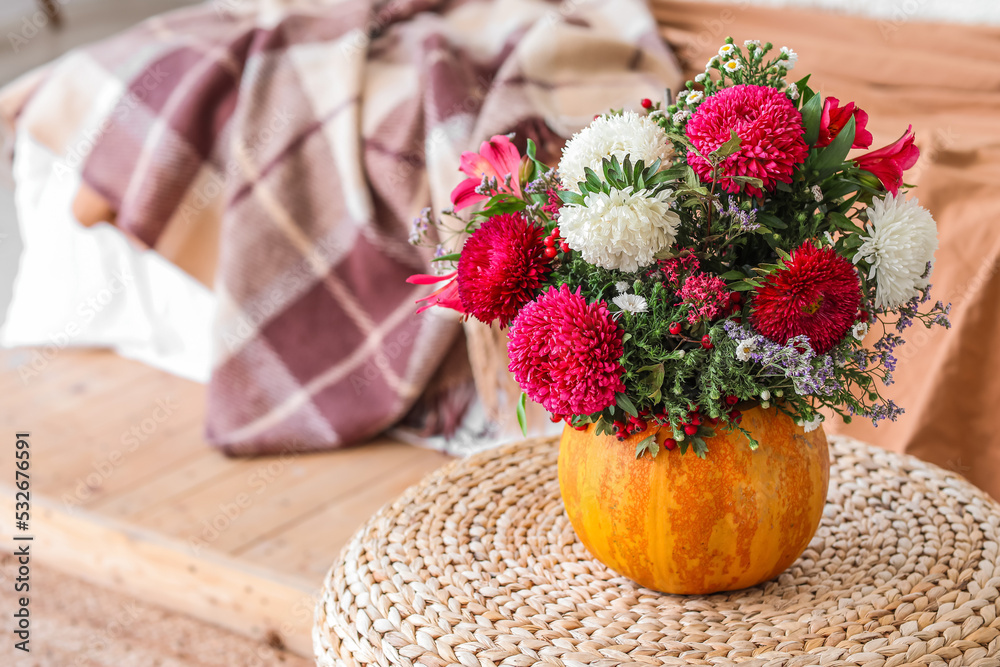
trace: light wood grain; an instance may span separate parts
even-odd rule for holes
[[[71,574],[254,637],[280,640],[297,653],[310,656],[313,594],[349,537],[370,515],[429,472],[452,460],[442,454],[385,439],[354,448],[318,454],[232,459],[212,449],[203,439],[205,387],[103,351],[66,349],[51,358],[39,376],[23,381],[18,369],[33,358],[30,350],[0,350],[0,438],[19,429],[31,430],[33,524],[39,559]],[[13,510],[13,489],[0,485],[2,521],[6,533]],[[170,400],[170,416],[159,421],[153,419],[158,401]],[[13,439],[0,450],[13,450]]]

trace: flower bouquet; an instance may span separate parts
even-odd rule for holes
[[[523,157],[508,136],[496,136],[462,159],[461,169],[468,177],[452,192],[452,216],[467,239],[458,254],[439,249],[437,262],[455,269],[435,276],[414,276],[410,281],[445,283],[423,303],[453,308],[483,322],[509,328],[509,368],[523,392],[518,413],[530,398],[567,425],[563,450],[580,429],[619,460],[627,439],[628,457],[653,459],[670,451],[671,477],[686,466],[719,465],[743,442],[736,465],[753,466],[753,458],[783,438],[826,457],[825,441],[803,437],[819,427],[825,408],[845,419],[895,420],[902,410],[881,393],[891,381],[902,332],[914,323],[948,326],[948,306],[927,303],[937,237],[935,220],[907,191],[902,175],[920,156],[909,127],[894,144],[867,153],[873,140],[864,110],[813,90],[808,77],[786,80],[798,57],[794,51],[751,40],[739,47],[729,38],[703,72],[664,105],[642,99],[640,112],[615,110],[600,116],[567,142],[557,167],[540,162],[530,140]],[[420,244],[450,229],[425,210],[410,239]],[[805,544],[816,529],[828,479],[819,475],[822,492]],[[574,519],[575,528],[593,552],[595,538]],[[608,475],[609,459],[601,459],[594,476]],[[571,518],[567,476],[559,473]],[[572,453],[575,459],[588,457],[591,445]]]

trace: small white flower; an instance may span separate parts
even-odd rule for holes
[[[778,389],[774,392],[777,397],[783,397],[784,392],[780,389]]]
[[[827,243],[831,246],[834,246],[836,242],[835,240],[829,231],[824,231],[824,238]]]
[[[621,311],[635,314],[638,313],[643,313],[648,311],[648,305],[646,299],[640,295],[632,294],[620,294],[611,300]]]
[[[564,146],[558,168],[561,180],[566,189],[576,192],[578,183],[586,180],[584,168],[589,167],[599,174],[603,173],[602,160],[615,155],[620,164],[628,154],[633,164],[641,159],[649,167],[659,158],[663,169],[667,168],[674,155],[673,147],[666,134],[652,118],[629,111],[618,115],[602,116],[594,120],[590,125],[574,135]]]
[[[859,341],[864,339],[868,332],[869,326],[867,322],[857,322],[852,328],[852,335]]]
[[[768,409],[770,406],[770,402],[766,400],[763,400],[759,406],[763,409]]]
[[[725,44],[719,49],[718,53],[719,57],[725,58],[735,53],[736,47],[732,44]]]
[[[771,394],[769,390],[765,389],[760,394],[760,398],[765,401],[766,401],[770,400],[771,396]]]
[[[791,100],[797,100],[800,96],[800,92],[798,88],[796,83],[790,83],[787,89],[787,94]]]
[[[824,419],[825,418],[821,415],[818,414],[811,420],[803,422],[801,419],[799,421],[803,427],[805,432],[808,433],[814,431],[819,428]]]
[[[738,343],[735,351],[735,355],[738,360],[742,362],[750,361],[752,353],[757,349],[757,341],[755,337],[751,337]]]
[[[687,119],[692,115],[690,111],[686,109],[682,109],[673,114],[672,119],[673,124],[679,124],[683,122]]]
[[[682,349],[683,350],[678,350],[678,358],[682,358],[685,356],[686,352],[686,351]]]
[[[782,46],[780,50],[782,54],[787,55],[787,60],[779,61],[779,64],[785,67],[790,72],[795,66],[799,57],[797,53],[788,47]]]
[[[866,229],[868,235],[861,237],[862,242],[854,258],[855,264],[863,259],[872,265],[867,278],[876,278],[876,308],[896,309],[917,295],[920,289],[927,286],[929,276],[925,276],[928,264],[933,264],[934,254],[938,247],[936,222],[928,211],[919,205],[917,198],[909,199],[900,193],[895,196],[888,194],[883,198],[875,198],[867,211],[868,223]]]
[[[737,60],[733,59],[728,61],[723,64],[723,69],[727,72],[734,72],[739,71],[742,67],[741,63]]]
[[[706,72],[714,67],[718,64],[719,60],[719,56],[714,56],[709,59],[706,65]]]
[[[674,200],[672,191],[664,190],[652,196],[647,190],[636,192],[629,186],[621,190],[612,188],[610,192],[591,193],[585,196],[583,205],[567,204],[560,211],[560,230],[570,248],[579,252],[585,261],[606,269],[633,272],[653,262],[655,254],[674,245],[680,218],[670,207]]]
[[[689,95],[686,98],[686,104],[690,106],[695,105],[701,102],[704,98],[704,93],[701,91],[691,91]]]
[[[627,292],[630,286],[628,282],[624,281],[619,281],[615,283],[615,287],[618,293],[619,294],[623,294]]]
[[[748,48],[752,47],[758,50],[760,49],[761,44],[759,40],[744,40],[744,46]]]
[[[706,80],[707,76],[705,73],[701,73],[697,75],[696,75],[694,80],[698,83],[702,83]]]
[[[819,185],[814,185],[810,189],[813,197],[816,202],[822,202],[824,197],[822,190]]]

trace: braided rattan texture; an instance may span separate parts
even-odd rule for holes
[[[556,440],[527,441],[480,454],[441,469],[376,515],[357,533],[327,577],[317,612],[314,642],[319,667],[367,665],[577,666],[714,664],[775,665],[949,665],[1000,666],[1000,538],[1000,506],[957,475],[910,457],[897,455],[848,439],[831,437],[833,462],[828,503],[819,531],[804,555],[777,580],[746,590],[701,597],[671,596],[643,589],[593,560],[575,537],[559,499]]]

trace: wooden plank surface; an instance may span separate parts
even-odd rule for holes
[[[352,533],[381,506],[395,499],[405,488],[450,460],[448,456],[386,439],[335,452],[229,460],[202,440],[205,388],[104,351],[64,349],[46,359],[32,350],[0,350],[0,435],[7,443],[2,449],[12,461],[16,430],[31,432],[32,520],[37,558],[67,572],[269,642],[279,641],[302,655],[311,655],[312,602],[325,574]],[[5,481],[0,484],[0,524],[8,536],[12,531],[14,489]]]

